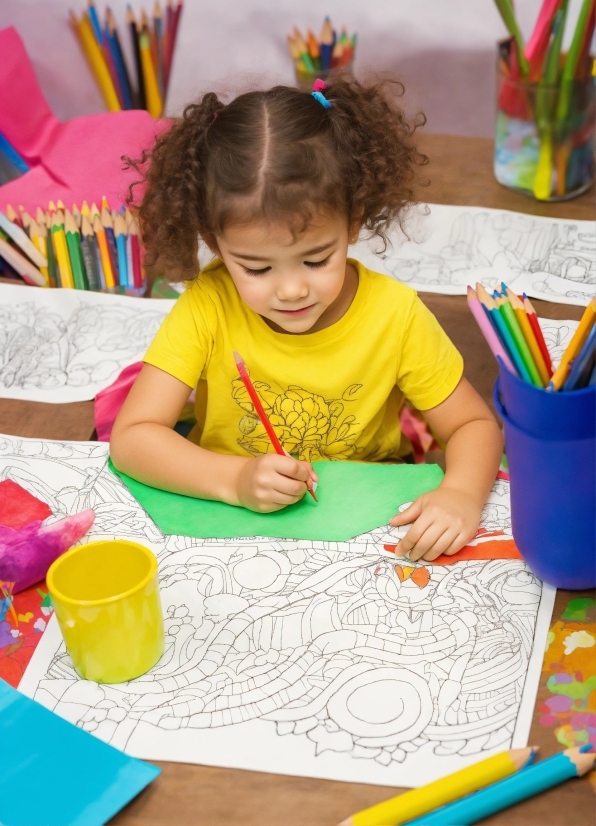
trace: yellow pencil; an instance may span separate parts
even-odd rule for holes
[[[524,337],[532,355],[542,382],[543,388],[547,385],[550,377],[543,357],[537,341],[529,321],[522,300],[509,288],[507,288],[507,296],[512,306]]]
[[[145,30],[143,30],[139,41],[141,60],[145,85],[145,89],[147,109],[154,118],[160,117],[163,107],[161,96],[159,90],[156,74],[152,59],[149,39]]]
[[[79,36],[80,43],[100,90],[109,111],[120,111],[121,107],[103,54],[94,36],[91,23],[87,14],[83,14],[79,21],[71,11],[70,21],[75,31]]]
[[[35,219],[29,217],[29,228],[30,238],[32,242],[36,247],[42,256],[47,260],[47,231],[44,224],[40,225]],[[46,286],[50,286],[50,280],[48,266],[40,266],[39,269],[45,277],[47,282]]]
[[[68,250],[64,228],[64,219],[58,212],[53,216],[51,233],[57,260],[61,286],[64,288],[69,288],[74,289],[75,285]]]
[[[528,764],[533,758],[538,749],[534,746],[521,749],[515,749],[493,756],[422,787],[404,793],[353,815],[342,822],[339,826],[397,826],[419,817],[431,811],[511,775]]]
[[[578,354],[596,320],[596,298],[593,298],[586,308],[583,314],[578,327],[562,357],[559,365],[553,375],[547,389],[559,390],[563,384],[570,368],[570,363]]]

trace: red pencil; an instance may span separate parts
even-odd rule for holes
[[[528,297],[524,292],[523,297],[524,308],[529,322],[535,335],[538,346],[544,359],[547,370],[551,377],[554,371],[550,354],[540,327],[536,312]]]
[[[274,448],[275,452],[279,455],[290,456],[283,448],[268,418],[257,393],[251,381],[242,358],[238,352],[234,350],[234,358],[240,376],[252,401],[258,416],[266,431]],[[307,489],[315,501],[318,501],[313,489],[307,485]]]

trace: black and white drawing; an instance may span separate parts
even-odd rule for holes
[[[2,284],[0,288],[0,397],[57,403],[89,400],[114,381],[123,368],[141,359],[174,301],[167,299],[147,299],[62,289],[39,289]]]
[[[442,566],[411,563],[383,550],[382,541],[390,535],[388,526],[344,544],[266,539],[203,540],[163,535],[106,465],[107,447],[96,443],[61,443],[3,437],[0,443],[0,478],[13,478],[62,513],[93,506],[98,516],[86,540],[113,537],[131,538],[150,546],[157,556],[166,630],[166,650],[158,665],[143,677],[120,685],[99,685],[79,679],[65,650],[56,621],[51,619],[19,689],[80,727],[136,756],[380,784],[417,785],[527,739],[554,593],[539,582],[520,560],[493,560]],[[483,530],[510,535],[508,482],[497,481],[483,515]]]
[[[430,204],[426,216],[420,208],[410,222],[408,229],[411,240],[404,243],[396,238],[393,248],[379,255],[374,254],[375,243],[359,243],[354,249],[354,254],[370,267],[386,273],[420,291],[465,295],[467,285],[479,281],[488,289],[494,289],[503,281],[518,293],[559,303],[587,305],[596,293],[596,222],[553,219],[500,210]]]

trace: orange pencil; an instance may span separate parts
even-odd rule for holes
[[[95,215],[92,226],[98,243],[102,267],[104,273],[106,289],[115,288],[115,280],[112,268],[105,229],[103,227],[99,215]]]
[[[265,429],[274,448],[275,452],[279,455],[290,456],[283,448],[266,414],[259,397],[251,381],[242,358],[238,352],[234,350],[234,358],[240,376],[252,401],[258,416]],[[315,502],[317,501],[313,483],[311,481],[311,486],[307,485],[308,490]]]

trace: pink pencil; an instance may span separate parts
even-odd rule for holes
[[[500,357],[506,366],[516,377],[518,373],[511,361],[511,360],[485,312],[480,301],[477,296],[476,291],[468,285],[467,290],[467,299],[469,307],[485,338],[490,349],[495,357]]]

